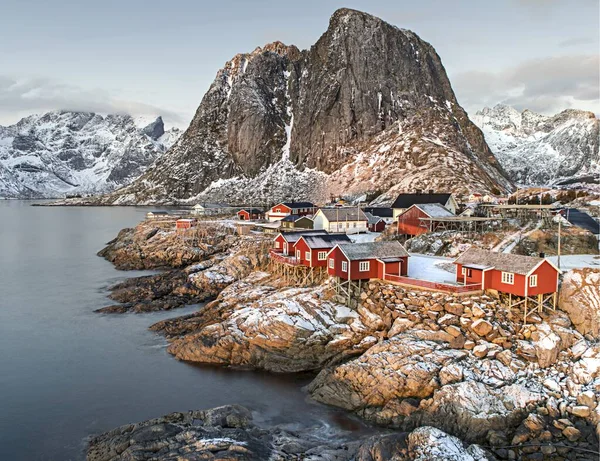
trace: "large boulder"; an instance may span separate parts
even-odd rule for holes
[[[563,311],[567,312],[574,325],[581,334],[589,334],[597,338],[600,334],[600,270],[596,269],[586,268],[571,270],[565,275],[561,286],[559,297],[559,306]]]
[[[459,383],[447,385],[435,392],[433,398],[422,401],[418,411],[411,414],[407,423],[414,426],[427,425],[437,427],[470,442],[478,442],[485,441],[491,431],[502,432],[516,428],[534,406],[543,400],[543,394],[531,390],[519,384],[514,384],[497,389],[480,382],[472,381],[464,381]]]
[[[478,445],[472,445],[466,448],[459,439],[433,427],[425,426],[415,430],[408,435],[408,442],[409,456],[411,461],[487,461],[495,459]]]
[[[446,345],[418,338],[408,333],[404,333],[375,345],[360,357],[333,368],[324,369],[308,387],[312,397],[318,401],[357,412],[366,418],[380,423],[396,425],[410,412],[411,408],[404,400],[408,398],[421,399],[429,396],[440,387],[438,376],[442,368],[467,356],[467,352],[450,349]]]

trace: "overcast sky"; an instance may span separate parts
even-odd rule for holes
[[[495,0],[370,0],[360,1],[298,0],[292,1],[210,0],[98,0],[2,0],[0,21],[0,124],[12,124],[24,115],[55,109],[66,109],[151,115],[162,114],[167,124],[187,125],[219,68],[236,53],[251,51],[257,46],[277,40],[303,48],[309,48],[327,28],[329,18],[336,9],[344,6],[366,11],[400,27],[412,30],[435,47],[445,66],[460,103],[470,112],[500,102],[549,114],[571,107],[600,112],[599,52],[600,14],[598,0]]]

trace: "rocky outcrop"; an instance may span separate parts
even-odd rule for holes
[[[507,190],[512,187],[487,145],[480,130],[473,125],[456,99],[441,61],[434,48],[412,32],[398,28],[368,14],[344,8],[333,13],[327,30],[309,50],[300,51],[295,47],[276,42],[236,56],[221,69],[204,97],[189,127],[176,144],[137,181],[117,192],[101,199],[101,203],[171,203],[190,199],[258,204],[295,198],[325,200],[333,193],[357,194],[376,191],[394,193],[398,189],[440,189],[466,193],[471,187],[480,190]]]
[[[336,431],[324,436],[322,427],[299,427],[292,431],[283,426],[256,425],[249,410],[238,405],[230,405],[211,409],[168,414],[162,417],[134,424],[128,424],[92,438],[88,444],[87,461],[139,461],[163,459],[216,460],[259,460],[292,461],[302,459],[341,461],[482,461],[495,459],[480,447],[474,445],[466,446],[459,440],[434,428],[422,427],[409,434],[399,433],[370,436],[361,433],[351,434]]]
[[[559,296],[559,307],[568,314],[575,327],[581,334],[588,334],[592,337],[597,338],[600,334],[600,270],[587,268],[569,271],[564,277],[562,283]]]
[[[443,432],[438,429],[431,427],[425,426],[417,429],[408,435],[408,445],[411,460],[418,461],[430,461],[434,460],[443,461],[491,461],[496,458],[477,445],[472,445],[466,448],[460,440]]]
[[[40,115],[33,115],[22,119],[14,125],[0,128],[0,198],[53,198],[73,195],[105,193],[128,184],[140,175],[175,142],[180,133],[178,129],[164,130],[164,124],[161,117],[148,124],[127,115],[111,115],[103,116],[95,113],[64,111],[56,111]]]
[[[307,388],[315,400],[352,411],[370,422],[410,430],[425,425],[433,426],[469,442],[483,443],[495,446],[528,442],[542,444],[555,439],[563,443],[576,443],[587,449],[595,443],[594,427],[597,423],[591,407],[598,408],[593,401],[587,409],[578,409],[581,391],[591,395],[600,364],[596,362],[596,351],[584,337],[572,328],[569,318],[562,312],[543,312],[527,327],[522,326],[519,312],[510,310],[499,301],[484,295],[458,298],[439,293],[412,292],[372,281],[363,292],[358,310],[367,308],[383,319],[391,318],[391,327],[385,326],[378,342],[359,357],[323,369]],[[544,420],[542,429],[535,431],[523,427],[525,417],[535,411]],[[560,418],[571,421],[558,432],[551,428]]]
[[[189,270],[172,270],[160,274],[128,279],[111,287],[109,298],[120,303],[95,310],[100,313],[137,313],[169,310],[186,305],[199,303],[215,295],[213,289],[202,290],[189,281]]]
[[[157,224],[150,221],[144,221],[134,228],[128,228],[121,230],[116,238],[97,254],[114,264],[117,269],[126,270],[137,270],[171,268],[181,268],[207,259],[212,256],[223,252],[227,250],[238,241],[238,237],[232,235],[232,230],[224,226],[212,226],[197,236],[193,245],[175,232],[175,221]]]
[[[191,257],[201,261],[183,269],[175,269],[154,275],[132,278],[111,287],[110,298],[120,303],[97,310],[96,312],[105,313],[146,312],[171,309],[186,305],[198,303],[217,296],[222,290],[235,281],[246,277],[253,271],[264,268],[268,263],[268,247],[271,239],[238,237],[231,235],[223,229],[212,232],[193,246],[174,232],[162,230],[160,238],[155,242],[148,242],[157,236],[159,231],[154,228],[148,231],[147,225],[140,225],[134,230],[127,229],[121,232],[116,240],[101,252],[121,268],[128,268],[142,264],[158,264],[160,268],[166,264],[178,266]],[[141,253],[144,257],[138,258]]]
[[[329,293],[320,287],[314,288],[291,288],[277,289],[269,273],[259,272],[231,285],[222,291],[218,298],[197,314],[183,319],[167,320],[152,327],[156,330],[163,331],[171,337],[171,344],[167,350],[179,359],[188,361],[267,370],[274,372],[294,372],[319,369],[328,363],[359,354],[369,348],[377,340],[371,335],[375,330],[366,324],[362,316],[344,306],[328,300]]]

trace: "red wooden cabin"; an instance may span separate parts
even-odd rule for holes
[[[471,248],[455,260],[456,268],[456,279],[458,283],[473,284],[481,284],[483,290],[490,289],[522,297],[529,297],[557,292],[560,270],[547,259],[543,258],[501,253],[475,248]]]
[[[328,274],[333,277],[337,277],[344,280],[363,280],[375,278],[384,279],[384,274],[403,275],[408,275],[408,259],[409,255],[405,248],[397,241],[383,242],[337,244],[329,253],[327,259]]]
[[[307,230],[303,231],[279,233],[274,240],[274,249],[276,252],[280,252],[284,255],[295,255],[295,246],[298,240],[304,235],[328,235],[328,232],[324,230]]]
[[[313,215],[317,209],[317,208],[312,202],[282,202],[272,207],[267,213],[267,217],[269,221],[275,221],[280,220],[291,214],[300,216]]]
[[[263,214],[262,210],[261,210],[254,208],[245,208],[237,212],[238,218],[241,220],[245,220],[247,221],[252,220],[256,220],[261,218]]]
[[[197,222],[195,219],[183,218],[176,220],[176,228],[177,230],[181,230],[188,229],[195,226]]]
[[[429,203],[425,204],[415,204],[398,216],[398,234],[414,236],[437,230],[428,225],[426,221],[422,221],[421,218],[430,218],[451,217],[455,216],[451,211],[438,203]]]
[[[373,215],[369,212],[364,212],[368,219],[368,230],[371,232],[383,232],[386,226],[386,222],[381,217]]]
[[[320,235],[308,234],[300,237],[296,243],[294,249],[296,259],[302,264],[309,267],[325,267],[327,264],[327,255],[331,249],[338,244],[351,243],[350,238],[345,234]]]

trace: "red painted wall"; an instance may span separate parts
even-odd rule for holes
[[[384,221],[382,220],[373,225],[369,225],[369,230],[372,232],[381,232],[384,230],[385,230],[386,225]]]
[[[284,213],[290,214],[291,213],[291,209],[288,207],[282,204],[280,204],[273,207],[272,207],[270,211],[277,214]],[[278,210],[280,211],[276,211],[276,209]]]
[[[283,252],[286,241],[283,235],[278,235],[274,240],[274,242],[275,242],[279,242],[279,248],[276,247],[275,243],[274,244],[275,249]],[[286,254],[292,255],[296,254],[295,253],[295,244],[288,243],[288,253]]]
[[[251,219],[250,214],[249,212],[245,210],[242,210],[238,212],[239,219],[244,220],[249,220]]]
[[[532,295],[551,293],[558,291],[557,289],[558,277],[559,275],[555,268],[551,264],[545,261],[532,273],[538,275],[537,287],[529,287],[529,295],[534,296]]]
[[[420,227],[420,222],[419,218],[423,217],[424,218],[428,216],[416,207],[412,207],[398,217],[398,234],[405,234],[414,236],[422,234],[428,232],[428,228]]]
[[[188,229],[192,227],[192,223],[191,223],[187,221],[176,221],[176,228],[179,229]]]
[[[340,249],[336,247],[329,255],[327,261],[327,270],[329,275],[335,277],[339,277],[343,279],[348,279],[348,272],[342,272],[341,267],[341,261],[347,261],[346,257],[343,254]],[[333,269],[329,267],[329,262],[330,258],[334,260],[334,267]]]
[[[483,279],[483,270],[470,269],[471,271],[471,276],[466,275],[466,284],[480,284]],[[462,274],[462,264],[456,264],[456,281],[460,283],[464,283],[464,278]],[[486,271],[486,279],[487,279],[490,271]]]

